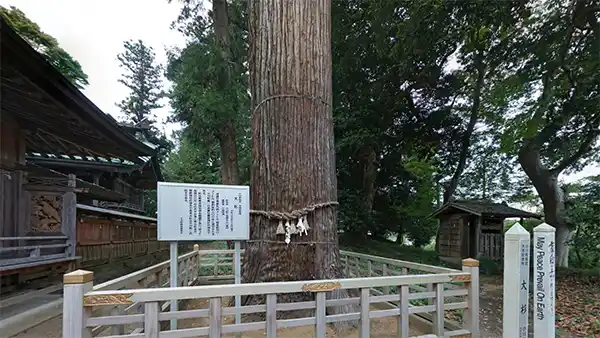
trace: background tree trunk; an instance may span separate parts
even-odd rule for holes
[[[234,126],[232,121],[227,121],[221,128],[218,135],[221,162],[220,173],[222,183],[226,185],[236,185],[240,184],[236,139]]]
[[[365,211],[371,214],[373,209],[373,204],[375,195],[375,191],[377,176],[377,155],[374,149],[369,146],[364,149],[362,153],[363,169],[363,182],[362,187],[365,194]]]
[[[321,202],[337,201],[337,189],[332,108],[331,0],[250,0],[249,5],[250,61],[250,84],[253,110],[252,121],[252,182],[251,197],[252,209],[274,211],[293,211]],[[243,267],[244,283],[341,278],[337,229],[337,210],[331,206],[310,212],[308,219],[311,228],[306,236],[292,235],[291,244],[285,245],[285,235],[276,235],[277,221],[258,216],[253,216]],[[285,301],[312,298],[313,294],[299,294],[279,298]],[[245,299],[244,303],[255,303],[257,299]]]
[[[221,163],[220,169],[221,183],[227,185],[240,185],[235,128],[231,119],[228,119],[215,133],[219,143]],[[224,90],[230,85],[231,78],[230,69],[230,60],[231,56],[229,32],[229,16],[227,2],[226,0],[213,0],[213,6],[212,11],[216,43],[221,53],[223,63],[218,83],[219,87]],[[228,248],[233,250],[233,242],[228,242]],[[225,115],[231,112],[224,112]]]
[[[486,67],[483,61],[483,53],[479,50],[476,56],[475,65],[477,78],[472,93],[472,102],[469,120],[465,133],[463,136],[462,143],[457,166],[455,171],[450,181],[446,186],[443,193],[443,204],[449,203],[458,186],[461,177],[466,167],[466,163],[470,153],[470,148],[472,136],[478,119],[481,102],[481,94],[484,84]],[[435,251],[440,253],[439,237],[440,239],[440,228],[439,225],[436,234]]]
[[[556,229],[556,267],[568,267],[570,230],[567,223],[564,191],[558,186],[558,178],[559,172],[553,172],[544,167],[541,161],[540,153],[533,143],[529,142],[524,145],[519,154],[519,161],[525,172],[532,182],[542,201],[544,210],[545,221]]]

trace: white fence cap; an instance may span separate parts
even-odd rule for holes
[[[542,223],[534,228],[533,231],[536,232],[554,232],[556,231],[555,228],[550,225],[546,223]]]
[[[505,233],[505,239],[516,239],[529,238],[529,232],[522,226],[517,222]]]

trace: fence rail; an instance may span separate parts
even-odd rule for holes
[[[68,290],[72,290],[74,283],[85,280],[93,292],[117,292],[124,290],[140,288],[146,290],[154,290],[170,286],[170,261],[166,261],[92,287],[92,282],[86,274],[82,274],[80,270],[64,275],[63,328],[71,325],[71,317],[65,312],[70,300]],[[178,257],[178,276],[179,286],[191,286],[197,283],[201,260],[197,244],[192,251]],[[113,304],[109,306],[99,307],[86,312],[91,316],[98,318],[106,316],[120,317],[127,316],[143,316],[145,304],[137,302],[126,304]],[[89,324],[87,336],[97,336],[110,329],[110,335],[122,335],[125,331],[125,326],[115,325],[108,327],[99,322],[95,324],[93,319]],[[170,305],[169,301],[161,301],[159,311],[169,310]],[[143,333],[143,326],[134,325],[130,334]],[[63,337],[69,337],[68,329],[63,331]],[[77,334],[72,337],[82,337]],[[125,324],[134,324],[136,323],[121,323]]]
[[[478,261],[465,259],[463,271],[342,251],[344,269],[357,277],[336,280],[304,281],[229,285],[187,286],[176,288],[165,288],[165,283],[158,288],[145,289],[142,282],[139,287],[127,288],[133,280],[147,279],[168,267],[159,265],[142,270],[137,277],[111,281],[114,290],[99,290],[91,284],[93,272],[79,271],[65,275],[64,338],[89,337],[110,328],[112,337],[186,337],[207,336],[215,338],[225,334],[264,330],[268,338],[275,338],[277,329],[311,325],[315,325],[315,338],[326,338],[326,323],[358,320],[361,337],[370,337],[370,319],[389,317],[398,317],[398,337],[409,337],[409,315],[429,313],[434,317],[433,334],[437,337],[451,337],[460,335],[478,337],[479,322],[478,317]],[[195,268],[197,279],[212,277],[231,278],[233,250],[194,251],[190,257],[195,257],[186,270],[190,272]],[[236,296],[258,296],[261,300],[256,304],[239,307],[241,314],[262,314],[265,320],[236,324],[228,324],[223,317],[236,314],[236,307],[221,306],[229,299]],[[208,299],[210,305],[208,309],[201,309],[165,312],[166,306],[173,300]],[[160,322],[203,317],[208,319],[207,326],[184,329],[161,328]],[[444,327],[444,312],[461,309],[464,329],[449,331]],[[312,300],[290,303],[278,301],[278,296],[297,293],[312,295]],[[337,307],[345,305],[356,305],[360,310],[356,312],[336,314],[326,314],[327,307]],[[278,313],[309,309],[312,315],[290,319],[278,319]],[[340,289],[349,291],[346,298],[333,297],[331,292]],[[394,304],[384,309],[370,308],[374,304]],[[389,275],[375,276],[377,272],[386,270]],[[413,275],[408,274],[409,270],[427,272]],[[366,273],[372,277],[358,277]]]
[[[77,259],[77,257],[71,257],[68,250],[70,246],[68,242],[68,237],[63,235],[51,236],[44,236],[0,237],[0,272],[30,267],[42,264],[48,264]]]

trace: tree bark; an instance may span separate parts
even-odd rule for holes
[[[225,122],[215,133],[219,142],[221,162],[220,172],[222,185],[236,185],[240,184],[235,128],[232,119],[228,118]],[[230,60],[231,56],[229,32],[228,8],[226,0],[213,0],[213,6],[212,11],[214,26],[215,38],[221,54],[223,64],[218,80],[218,85],[221,90],[227,90],[231,80]],[[232,244],[228,242],[228,248],[232,250]],[[224,116],[232,112],[223,112]]]
[[[218,136],[220,151],[221,162],[220,173],[222,183],[226,185],[236,185],[240,184],[238,163],[237,148],[235,136],[235,130],[232,121],[227,121],[219,131]]]
[[[457,187],[461,176],[466,166],[466,162],[469,156],[470,145],[475,126],[478,119],[481,101],[481,92],[483,88],[485,76],[485,66],[483,62],[483,55],[479,51],[475,61],[476,73],[477,77],[472,95],[472,103],[468,125],[463,138],[457,166],[449,184],[444,191],[444,204],[449,202]]]
[[[371,214],[373,208],[373,204],[375,193],[375,185],[377,177],[377,155],[375,151],[372,147],[367,147],[362,151],[363,171],[363,177],[362,188],[364,192],[365,196],[365,211],[370,214]]]
[[[545,217],[545,221],[556,229],[556,266],[561,267],[568,267],[570,231],[567,224],[564,191],[558,186],[558,176],[560,172],[551,171],[544,167],[541,161],[541,155],[539,150],[532,141],[525,141],[519,153],[519,162],[535,188],[543,203]]]
[[[317,203],[337,201],[337,189],[332,106],[331,13],[331,0],[249,0],[250,68],[250,86],[253,110],[252,119],[252,185],[251,196],[252,210],[289,211],[301,209]],[[308,221],[311,228],[306,236],[292,235],[290,245],[285,244],[283,235],[275,234],[279,221],[253,215],[243,267],[243,279],[245,283],[341,278],[337,228],[337,209],[327,206],[308,214]],[[312,299],[313,294],[296,294],[277,297],[283,301]],[[255,303],[257,299],[247,298],[244,303]],[[339,292],[328,297],[342,296]]]
[[[483,62],[483,52],[478,52],[475,61],[476,76],[477,76],[472,95],[472,103],[468,125],[463,138],[457,166],[455,171],[450,181],[443,191],[443,204],[448,203],[454,194],[459,182],[460,177],[464,171],[469,154],[472,135],[474,131],[475,126],[478,119],[481,101],[481,92],[483,88],[485,79],[485,65]],[[436,234],[436,241],[435,246],[436,250],[439,254],[439,248],[440,227],[438,227]]]

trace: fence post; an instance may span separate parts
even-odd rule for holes
[[[326,292],[317,292],[316,295],[316,304],[315,315],[316,319],[315,332],[315,338],[326,338],[326,330],[327,326],[326,321]]]
[[[555,337],[555,228],[545,223],[542,223],[533,229],[534,235],[534,292],[534,338]]]
[[[437,283],[435,284],[428,284],[428,289],[431,288],[431,290],[435,291],[435,297],[432,302],[435,307],[435,313],[432,319],[434,334],[440,337],[444,335],[445,322],[444,303],[444,283]],[[430,302],[433,300],[429,297],[428,301]]]
[[[266,303],[266,332],[267,338],[276,338],[277,332],[277,309],[276,311],[277,303],[277,294],[267,294]]]
[[[200,248],[198,244],[194,244],[193,249],[196,254],[193,259],[192,263],[193,275],[192,273],[194,285],[195,284],[197,283],[200,272]]]
[[[144,336],[148,338],[158,338],[160,331],[160,326],[159,319],[160,307],[159,302],[147,302],[143,305],[145,306],[144,313]]]
[[[222,333],[222,318],[221,297],[215,298],[210,298],[210,314],[209,321],[210,319],[209,328],[209,338],[220,338]]]
[[[471,273],[471,281],[465,283],[468,293],[466,301],[468,306],[463,313],[463,321],[471,333],[471,338],[479,338],[479,265],[479,261],[475,259],[470,258],[462,260],[463,271]]]
[[[84,294],[92,290],[93,284],[93,272],[82,270],[78,270],[68,273],[63,276],[64,291],[63,298],[63,338],[92,338],[92,329],[86,327],[86,321],[91,313],[91,308],[84,308],[83,303]]]
[[[370,338],[370,295],[371,289],[367,287],[361,289],[360,303],[360,325],[359,338]]]
[[[522,227],[519,223],[515,223],[505,234],[504,249],[504,280],[503,291],[504,295],[503,300],[503,337],[508,338],[528,338],[528,312],[530,280],[529,271],[530,261],[529,257],[530,249],[530,235],[528,231]]]
[[[387,264],[383,263],[382,266],[382,276],[387,276],[388,274]],[[390,293],[390,289],[389,286],[385,286],[382,288],[383,294],[383,295],[387,295]]]

